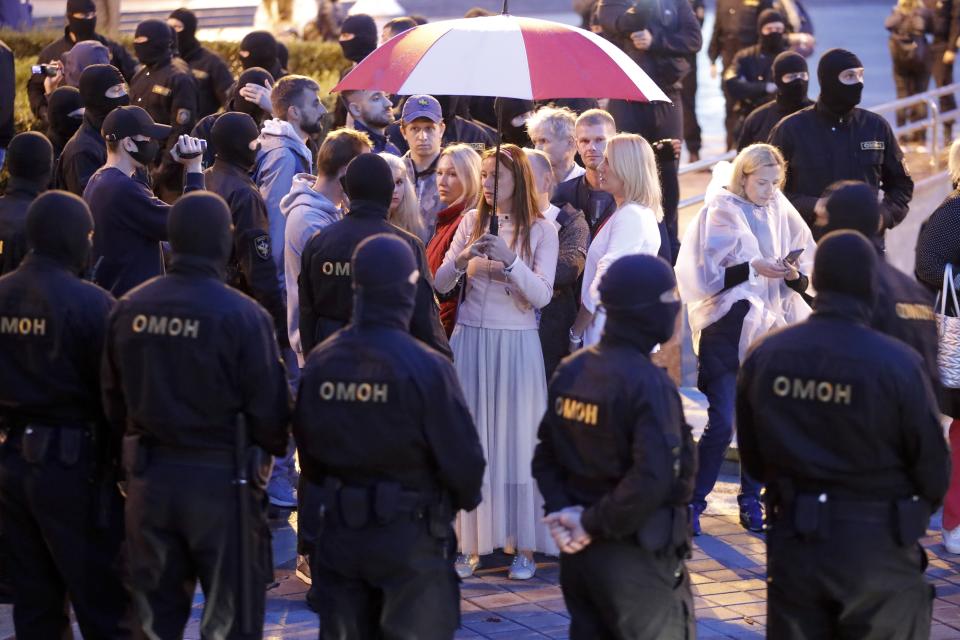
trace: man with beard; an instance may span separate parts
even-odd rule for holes
[[[829,185],[839,180],[859,180],[883,191],[882,210],[882,229],[893,228],[905,218],[913,192],[913,182],[907,171],[897,139],[886,120],[875,113],[858,108],[863,88],[863,65],[854,53],[841,49],[832,49],[823,55],[818,66],[818,76],[821,92],[816,103],[782,120],[771,133],[770,142],[781,150],[787,163],[786,177],[783,191],[808,223],[813,225],[817,201]]]
[[[772,129],[781,119],[812,104],[807,95],[809,76],[806,60],[798,53],[791,51],[785,51],[776,57],[773,64],[773,80],[777,86],[777,94],[775,100],[756,109],[747,118],[743,125],[738,145],[738,152],[751,144],[766,142]]]
[[[188,9],[182,8],[172,12],[166,21],[176,34],[178,54],[189,66],[196,83],[199,97],[198,118],[204,117],[215,112],[226,103],[228,92],[234,81],[229,68],[221,57],[202,46],[195,36],[198,24],[196,15]]]
[[[272,105],[270,101],[270,93],[274,80],[273,76],[262,67],[252,67],[243,71],[230,91],[225,110],[245,113],[253,118],[259,128],[272,112]],[[213,126],[222,114],[218,112],[208,115],[200,120],[191,132],[191,136],[207,140],[207,147],[203,155],[204,168],[213,166],[216,150],[212,135]]]
[[[399,156],[403,154],[400,150],[391,140],[387,133],[387,127],[393,123],[392,103],[387,94],[382,91],[368,90],[348,90],[341,93],[341,99],[348,112],[353,119],[353,128],[366,134],[373,144],[373,153],[389,153]]]
[[[129,99],[126,83],[118,70],[110,65],[101,64],[88,67],[80,75],[79,89],[84,108],[83,122],[78,130],[66,144],[55,168],[54,177],[56,187],[81,196],[91,176],[106,162],[107,152],[101,129],[105,117],[115,108],[129,105]]]
[[[734,135],[738,138],[746,117],[760,106],[773,100],[778,88],[772,72],[773,62],[776,56],[787,49],[784,35],[785,21],[781,14],[773,10],[765,10],[759,15],[758,22],[759,43],[740,50],[731,64],[724,73],[724,86],[727,94],[735,100],[734,111],[736,117]]]
[[[96,33],[97,15],[93,0],[68,0],[66,10],[67,26],[64,31],[64,36],[44,48],[39,54],[37,60],[38,65],[59,61],[64,53],[72,48],[75,43],[88,40],[97,40],[109,48],[111,57],[111,64],[119,69],[125,79],[129,81],[133,78],[136,70],[137,62],[123,46]],[[46,121],[47,95],[44,84],[44,74],[33,74],[28,81],[27,88],[32,113],[43,123]]]
[[[182,190],[183,180],[182,168],[172,160],[168,153],[180,136],[189,134],[196,122],[198,107],[198,96],[197,87],[187,63],[173,54],[173,32],[165,22],[158,20],[145,20],[138,25],[135,33],[134,46],[138,57],[143,64],[131,82],[131,104],[144,108],[156,123],[171,126],[170,135],[162,145],[157,166],[152,168],[155,191],[163,200],[171,202],[178,197]]]

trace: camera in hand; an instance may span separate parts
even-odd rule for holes
[[[191,159],[195,158],[199,156],[206,151],[207,145],[207,141],[203,138],[199,139],[200,147],[200,151],[197,152],[187,153],[183,151],[183,148],[180,142],[177,143],[177,153],[180,158],[185,159]]]
[[[42,64],[38,65],[34,65],[30,68],[33,75],[44,75],[50,77],[55,77],[59,72],[59,66],[52,64]]]

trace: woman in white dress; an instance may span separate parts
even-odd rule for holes
[[[465,578],[479,565],[479,556],[500,548],[515,555],[509,577],[526,580],[534,575],[533,551],[550,537],[541,521],[539,496],[530,471],[537,427],[546,408],[547,390],[537,323],[537,311],[551,301],[558,254],[557,228],[539,213],[529,162],[520,148],[509,144],[501,146],[497,203],[498,235],[488,233],[494,199],[495,151],[489,149],[481,159],[482,197],[478,208],[466,213],[435,276],[435,289],[442,293],[452,290],[460,278],[467,278],[451,340],[456,370],[488,460],[481,505],[473,512],[460,514],[457,531],[461,552],[457,565],[458,573]]]
[[[653,149],[643,137],[633,134],[619,134],[609,139],[599,171],[600,187],[614,197],[617,208],[601,226],[589,247],[584,268],[580,311],[570,331],[570,352],[582,347],[597,344],[602,332],[605,317],[602,309],[598,309],[600,280],[610,265],[620,257],[631,254],[644,254],[657,255],[661,241],[659,225],[663,218],[661,190]]]

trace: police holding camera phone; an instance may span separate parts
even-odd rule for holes
[[[262,638],[266,584],[272,580],[272,559],[264,489],[272,455],[284,455],[289,435],[290,395],[269,315],[257,304],[222,281],[233,244],[230,209],[218,195],[202,192],[185,195],[172,207],[166,222],[172,253],[170,274],[154,279],[121,298],[109,320],[102,372],[103,404],[115,433],[123,434],[122,457],[127,480],[127,540],[130,582],[145,635],[152,638],[180,638],[189,617],[197,579],[202,584],[206,605],[199,632],[205,638]]]
[[[929,638],[933,587],[924,581],[925,553],[918,543],[949,485],[949,459],[934,395],[920,355],[904,344],[867,327],[876,299],[877,249],[860,233],[846,230],[829,233],[818,246],[812,281],[817,293],[814,313],[808,320],[761,338],[744,360],[737,383],[736,406],[739,453],[744,469],[767,486],[768,637],[786,640],[835,637],[888,637],[916,639]]]

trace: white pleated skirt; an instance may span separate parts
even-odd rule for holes
[[[453,350],[455,367],[487,461],[482,491],[483,500],[476,510],[458,514],[457,532],[461,553],[485,555],[500,547],[509,553],[519,550],[535,550],[556,555],[558,551],[543,521],[543,501],[532,477],[531,465],[539,424],[546,409],[547,391],[542,351],[537,330],[506,330],[478,328],[457,324],[449,341]]]

